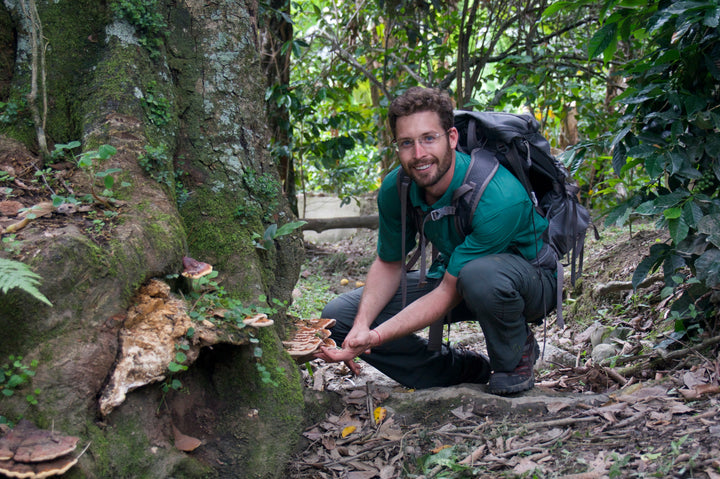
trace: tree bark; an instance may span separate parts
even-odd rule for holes
[[[30,300],[20,292],[0,293],[0,329],[7,332],[0,340],[0,363],[12,355],[39,361],[29,387],[43,392],[38,405],[31,408],[21,393],[3,403],[1,413],[12,421],[22,416],[45,428],[54,427],[91,445],[76,467],[87,477],[280,477],[299,432],[304,413],[298,370],[282,351],[283,310],[274,315],[275,327],[256,332],[240,331],[236,323],[201,314],[198,321],[213,319],[217,336],[237,338],[203,349],[188,371],[177,376],[185,392],[165,391],[156,383],[135,390],[99,424],[97,399],[123,348],[120,332],[128,327],[124,320],[139,288],[153,277],[169,282],[181,272],[183,255],[213,264],[226,304],[265,307],[289,301],[303,259],[300,234],[283,236],[267,251],[255,248],[251,235],[295,219],[282,193],[280,179],[267,151],[268,135],[264,100],[265,78],[261,68],[256,27],[257,4],[251,0],[158,2],[158,11],[143,13],[156,30],[129,23],[115,7],[129,2],[63,1],[36,1],[47,44],[48,146],[80,139],[85,153],[107,143],[118,152],[106,161],[95,160],[91,171],[76,168],[67,182],[79,197],[98,181],[93,172],[116,168],[116,192],[122,206],[110,209],[92,204],[94,217],[54,215],[51,222],[34,221],[17,235],[23,249],[17,256],[43,278],[40,290],[53,304],[52,308]],[[4,2],[17,37],[14,68],[8,96],[15,99],[29,89],[33,69],[28,48],[30,33],[18,3]],[[25,143],[34,153],[39,150],[32,117],[22,110],[17,122],[0,131]],[[172,447],[172,426],[204,440],[190,458]],[[91,217],[106,223],[101,237],[91,234]],[[254,337],[253,347],[240,345],[249,337]],[[260,376],[258,365],[263,365],[270,378]],[[259,409],[259,416],[247,415],[251,409]],[[255,354],[255,347],[263,349],[262,359]]]

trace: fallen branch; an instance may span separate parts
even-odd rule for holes
[[[632,290],[633,288],[632,282],[628,281],[609,281],[611,282],[596,285],[592,294],[593,297],[600,297],[615,292],[628,290]],[[647,278],[638,285],[638,288],[646,288],[658,282],[664,281],[664,278],[662,274],[657,274]]]
[[[378,215],[372,215],[370,216],[343,217],[329,218],[302,218],[306,223],[302,228],[303,231],[307,230],[319,232],[331,229],[360,228],[378,229]]]
[[[691,347],[669,352],[669,353],[662,355],[657,352],[647,356],[646,360],[632,366],[630,366],[617,370],[618,374],[625,376],[630,376],[634,375],[648,367],[653,367],[663,362],[677,359],[681,359],[693,353],[710,347],[720,343],[720,336],[716,336],[705,340],[701,343]]]

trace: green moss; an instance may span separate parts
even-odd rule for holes
[[[151,446],[146,436],[142,432],[144,427],[135,420],[126,417],[119,423],[102,429],[94,424],[87,424],[87,434],[91,443],[88,452],[94,459],[94,468],[97,473],[97,477],[118,478],[153,478],[153,464],[156,460],[150,452]]]
[[[263,382],[256,368],[257,359],[253,353],[253,347],[239,347],[225,348],[216,345],[213,355],[222,356],[222,362],[215,365],[214,383],[221,402],[235,405],[222,410],[218,423],[222,427],[217,431],[222,441],[231,441],[241,447],[230,457],[224,458],[229,470],[244,470],[246,478],[266,478],[277,477],[279,464],[285,464],[289,459],[288,452],[298,440],[302,425],[304,404],[297,369],[284,352],[274,331],[270,330],[261,332],[259,338],[263,353],[260,361],[271,373],[274,384]],[[220,473],[223,477],[224,472],[221,467]]]

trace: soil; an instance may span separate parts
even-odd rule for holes
[[[652,243],[667,238],[646,224],[627,230],[603,230],[599,239],[588,236],[582,282],[575,287],[566,287],[565,329],[557,327],[554,315],[534,330],[546,354],[536,365],[536,388],[510,398],[488,394],[483,385],[467,385],[418,391],[406,389],[363,362],[361,375],[353,377],[346,366],[316,360],[301,366],[311,400],[326,403],[327,410],[305,429],[302,447],[287,471],[288,478],[299,478],[492,477],[587,478],[624,477],[720,477],[720,354],[716,330],[704,333],[707,347],[694,349],[693,344],[675,344],[670,350],[660,347],[672,331],[667,302],[661,296],[662,282],[653,277],[635,294],[629,284],[636,266]],[[362,281],[374,256],[375,232],[365,231],[333,244],[306,244],[306,268],[294,294],[297,298],[325,288],[328,297],[354,288],[356,281]],[[625,339],[615,339],[623,351],[611,362],[596,363],[592,358],[591,335],[597,324],[627,328]],[[456,346],[485,352],[482,332],[475,323],[455,323],[447,339]]]

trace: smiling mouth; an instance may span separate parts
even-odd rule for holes
[[[416,166],[413,168],[416,170],[423,171],[431,167],[432,166],[432,162],[428,164]]]

